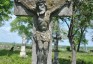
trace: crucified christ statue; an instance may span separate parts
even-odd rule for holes
[[[48,54],[51,53],[48,51],[52,51],[51,47],[49,46],[53,46],[51,44],[52,38],[51,34],[52,34],[51,22],[51,18],[55,12],[56,14],[60,13],[57,11],[61,10],[61,9],[64,5],[65,3],[66,5],[66,0],[15,0],[15,3],[17,3],[16,6],[18,12],[20,8],[20,11],[22,8],[23,12],[24,12],[28,14],[29,16],[28,12],[33,14],[34,19],[35,17],[34,22],[34,26],[32,27],[34,27],[33,31],[34,29],[33,34],[33,42],[34,40],[33,44],[34,44],[32,48],[33,48],[34,51],[35,50],[34,53],[33,51],[32,52],[32,64],[51,64],[51,60],[49,56]],[[20,14],[24,14],[25,15],[24,13],[20,12]],[[34,58],[36,58],[36,61],[33,59]],[[34,54],[35,51],[35,57]],[[48,60],[49,58],[50,60]]]

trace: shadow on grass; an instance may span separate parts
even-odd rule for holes
[[[10,56],[13,54],[18,54],[20,52],[18,51],[11,51],[7,50],[3,49],[5,50],[0,50],[0,56],[7,56],[5,55]]]
[[[93,64],[93,62],[92,61],[88,61],[87,59],[87,61],[82,59],[77,59],[76,64]],[[71,60],[69,59],[59,58],[59,63],[62,64],[71,64]]]
[[[59,58],[59,63],[62,64],[71,64],[71,63],[70,59]]]
[[[11,51],[7,50],[3,49],[5,50],[0,50],[0,56],[11,56],[13,54],[18,54],[19,55],[20,54],[20,50]],[[31,52],[27,52],[27,55],[31,56]]]

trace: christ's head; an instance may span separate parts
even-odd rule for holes
[[[40,1],[42,0],[38,1],[36,5],[37,7],[37,13],[40,15],[44,14],[46,10],[46,8],[45,1]]]

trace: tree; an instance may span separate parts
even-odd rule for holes
[[[86,27],[82,27],[81,29],[80,27],[80,31],[78,31],[77,37],[79,38],[76,38],[78,42],[77,52],[81,51],[80,50],[80,44],[82,43],[86,44],[88,42],[85,42],[86,39],[85,36],[86,31],[85,33],[86,30]]]
[[[68,38],[71,46],[72,52],[72,63],[70,64],[76,64],[76,45],[82,41],[83,39],[82,40],[84,32],[86,30],[87,26],[89,26],[90,21],[93,16],[93,14],[91,12],[93,11],[93,7],[91,7],[92,5],[91,6],[90,1],[83,0],[81,1],[77,0],[73,0],[73,14],[71,18],[67,17],[69,18],[65,19],[65,21],[69,29],[68,32]],[[70,25],[68,24],[66,20],[69,19],[70,23]],[[78,33],[80,33],[80,37],[82,38],[79,38],[79,41],[78,39],[79,35],[78,37]],[[79,42],[77,42],[78,40]],[[82,32],[79,32],[80,31]]]
[[[65,21],[67,25],[69,30],[68,31],[68,36],[67,34],[71,48],[72,52],[72,60],[71,64],[76,64],[76,44],[74,39],[74,35],[75,36],[78,29],[79,28],[75,28],[78,27],[75,25],[77,25],[75,20],[74,19],[72,15],[72,18],[69,17],[65,18],[61,18],[63,17],[59,18],[63,20],[61,21]],[[70,24],[67,22],[69,19]]]
[[[17,16],[16,19],[14,19],[11,23],[11,28],[12,26],[11,31],[14,32],[18,32],[19,35],[22,35],[23,33],[28,37],[29,37],[30,40],[31,38],[32,31],[31,33],[32,29],[31,29],[33,24],[32,19],[32,17],[21,17]]]
[[[0,0],[0,26],[1,26],[5,23],[3,22],[7,20],[11,17],[8,15],[12,13],[11,10],[13,6],[13,2],[9,0]]]
[[[78,46],[77,51],[79,51],[80,45],[81,42],[86,40],[84,39],[83,38],[83,37],[86,32],[87,28],[89,28],[91,24],[91,20],[93,19],[93,15],[92,10],[93,12],[93,6],[92,8],[93,4],[91,2],[93,1],[88,1],[84,0],[86,1],[81,1],[80,4],[81,6],[77,8],[79,8],[78,11],[79,9],[79,14],[77,16],[78,21],[80,21],[81,22],[79,27],[80,29],[79,28],[80,33],[80,37],[78,41]],[[86,42],[85,41],[85,43],[86,43]]]
[[[22,44],[20,53],[20,57],[26,57],[27,56],[26,53],[25,49],[27,41],[27,40],[31,40],[32,30],[31,32],[32,25],[33,21],[32,23],[32,18],[30,17],[18,17],[11,23],[12,29],[11,27],[11,31],[17,31],[18,33],[22,38]]]

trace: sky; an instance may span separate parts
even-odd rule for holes
[[[10,25],[11,21],[15,19],[17,17],[13,15],[12,14],[12,18],[8,21],[6,21],[4,25],[1,27],[0,28],[0,42],[7,42],[11,43],[16,42],[17,43],[21,43],[22,41],[21,37],[16,33],[18,32],[10,32],[11,26]]]
[[[5,22],[4,26],[0,27],[0,42],[9,42],[9,43],[14,43],[15,42],[15,43],[22,43],[22,38],[18,35],[17,32],[10,32],[11,27],[10,24],[12,20],[14,20],[16,17],[15,15],[12,15],[12,18],[8,21]],[[91,33],[93,35],[93,30],[92,29],[88,29],[88,32],[87,31],[86,38],[88,40],[88,43],[89,43],[87,46],[93,46],[93,42],[91,41]],[[68,39],[65,39],[64,41],[61,41],[59,42],[59,45],[66,45],[69,46],[70,45]],[[68,28],[66,27],[66,24],[63,24],[62,22],[60,23],[60,27],[61,27],[65,29],[68,30]],[[61,20],[60,20],[61,21]]]
[[[93,36],[93,29],[88,28],[87,31],[86,35],[85,36],[88,41],[88,44],[85,46],[93,46],[93,44],[91,36]],[[67,24],[62,22],[63,21],[59,20],[60,22],[60,26],[63,30],[63,28],[66,30],[68,30]],[[67,39],[63,40],[65,41],[61,41],[60,40],[59,45],[65,45],[69,46],[70,44],[69,45],[69,40]],[[84,44],[81,44],[81,46],[84,46]]]

